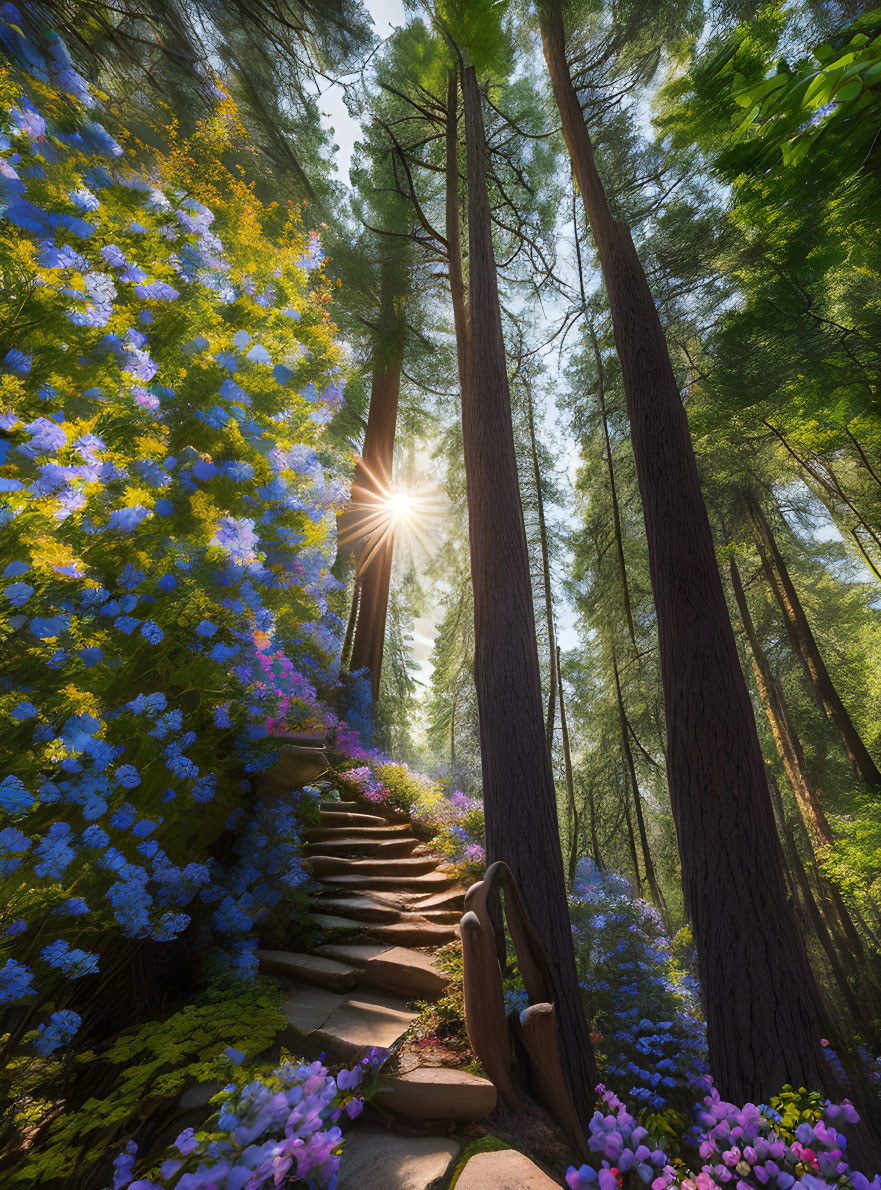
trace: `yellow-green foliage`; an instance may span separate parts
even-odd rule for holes
[[[148,1021],[122,1034],[103,1052],[87,1052],[73,1059],[79,1070],[75,1080],[91,1077],[98,1064],[113,1063],[117,1071],[105,1095],[87,1100],[78,1111],[60,1113],[25,1167],[10,1176],[9,1186],[38,1186],[47,1180],[70,1178],[108,1153],[116,1153],[146,1118],[177,1100],[189,1084],[229,1079],[231,1064],[224,1051],[231,1046],[252,1059],[269,1047],[286,1022],[280,1011],[281,993],[275,981],[263,979],[251,985],[220,978],[185,1007],[164,1020]],[[54,1070],[62,1064],[52,1059],[37,1062],[31,1058],[22,1070],[20,1117],[32,1110],[31,1096],[39,1093],[38,1086],[58,1083]]]

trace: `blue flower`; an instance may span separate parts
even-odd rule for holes
[[[35,1040],[34,1046],[38,1053],[45,1056],[69,1042],[76,1033],[81,1024],[81,1017],[76,1013],[70,1010],[60,1010],[52,1013],[48,1025],[39,1025],[40,1037]]]
[[[15,812],[32,808],[34,797],[27,791],[22,781],[14,775],[9,775],[0,782],[0,808],[8,812]]]
[[[20,703],[12,710],[11,714],[13,718],[19,721],[23,721],[35,717],[38,713],[37,708],[32,703],[24,701]]]
[[[206,638],[214,635],[217,631],[217,626],[207,619],[203,619],[197,626],[195,631],[198,635]]]
[[[96,825],[91,825],[85,829],[82,835],[82,843],[86,846],[102,849],[107,847],[109,843],[109,838],[106,832]]]
[[[0,970],[0,1004],[13,1003],[34,992],[33,981],[33,973],[25,966],[14,959],[10,958]]]
[[[99,964],[97,955],[88,953],[80,949],[71,948],[67,942],[59,939],[43,948],[40,953],[42,959],[52,967],[60,970],[72,980],[97,971]]]
[[[55,822],[49,829],[46,835],[36,847],[36,854],[41,857],[40,862],[34,865],[37,876],[54,880],[60,880],[71,862],[75,857],[75,853],[70,844],[71,828],[67,823]]]
[[[141,627],[141,634],[152,644],[159,644],[164,638],[164,634],[161,628],[152,620],[145,620]]]
[[[115,776],[116,782],[125,788],[130,789],[137,787],[141,781],[140,775],[135,767],[129,764],[124,764],[117,769]]]
[[[151,511],[143,505],[138,505],[114,510],[108,520],[108,527],[130,531],[136,528],[146,518],[152,515]]]

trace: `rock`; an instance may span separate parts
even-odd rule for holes
[[[400,919],[402,911],[392,904],[369,897],[363,896],[339,897],[322,899],[320,903],[322,907],[332,912],[339,913],[363,922],[393,922]]]
[[[434,999],[442,995],[449,978],[437,969],[431,957],[416,950],[380,944],[341,944],[325,944],[315,949],[317,954],[331,958],[361,970],[363,981],[412,999]]]
[[[361,1128],[347,1132],[337,1182],[337,1190],[433,1190],[446,1175],[459,1153],[459,1145],[450,1139],[431,1137],[402,1137],[379,1129]]]
[[[364,827],[369,826],[378,827],[386,825],[386,820],[381,817],[367,813],[350,810],[322,809],[320,813],[320,825],[328,827]]]
[[[563,1184],[553,1180],[523,1154],[515,1150],[510,1149],[476,1154],[468,1160],[456,1183],[456,1190],[557,1190]]]
[[[493,1083],[465,1071],[439,1067],[421,1067],[394,1078],[381,1079],[374,1101],[377,1106],[407,1119],[471,1121],[482,1119],[496,1108],[497,1093]]]
[[[360,932],[365,930],[365,923],[344,917],[322,912],[310,912],[308,921],[318,929],[326,933],[335,931]]]
[[[407,1011],[404,1001],[365,991],[354,993],[346,999],[329,1015],[320,1028],[309,1036],[313,1052],[325,1052],[331,1061],[346,1063],[357,1061],[371,1047],[390,1048],[400,1039],[417,1017],[416,1013]]]
[[[412,855],[417,846],[415,840],[410,836],[402,834],[388,838],[360,838],[341,831],[334,836],[314,843],[313,850],[322,855],[330,855],[360,858],[369,858],[406,857]]]
[[[275,764],[263,775],[259,784],[274,788],[296,789],[310,783],[323,774],[327,768],[327,758],[323,748],[296,744],[282,746]]]
[[[453,882],[450,877],[441,871],[434,871],[418,875],[394,876],[351,874],[321,876],[321,882],[343,892],[356,891],[398,891],[410,893],[416,893],[420,891],[433,892],[448,889]]]
[[[455,886],[442,891],[415,898],[408,907],[414,911],[419,912],[430,909],[447,910],[454,910],[458,911],[463,910],[465,890],[459,886]],[[416,888],[414,892],[420,892]]]
[[[427,921],[416,915],[407,915],[407,919],[394,922],[368,925],[365,931],[369,938],[409,947],[440,947],[454,940],[457,936],[456,927]]]
[[[410,877],[427,873],[435,869],[439,861],[433,857],[354,858],[313,852],[303,859],[303,868],[317,878],[327,875],[358,875],[369,879],[375,876],[383,876]]]
[[[292,1036],[299,1038],[322,1027],[330,1016],[346,999],[345,994],[305,984],[293,984],[286,989],[287,998],[281,1010],[293,1032]],[[289,1049],[294,1047],[287,1045]]]
[[[317,954],[303,954],[291,952],[258,950],[256,954],[261,968],[274,975],[296,979],[338,992],[346,991],[354,987],[357,981],[357,973],[355,969],[329,957],[323,957]]]

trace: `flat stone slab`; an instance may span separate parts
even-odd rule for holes
[[[391,1048],[409,1028],[418,1014],[406,1010],[403,1001],[366,991],[353,994],[332,1011],[320,1028],[311,1035],[312,1049],[324,1051],[333,1059],[343,1062],[358,1060],[371,1047]]]
[[[343,916],[338,916],[331,913],[313,912],[309,914],[309,922],[322,931],[329,932],[340,930],[345,930],[350,932],[362,931],[367,927],[365,922],[347,918]]]
[[[420,912],[430,909],[448,910],[455,909],[463,909],[465,890],[457,886],[438,892],[433,892],[423,897],[418,897],[412,901],[408,907],[413,911]],[[419,893],[418,888],[413,891]]]
[[[322,883],[347,891],[357,890],[372,891],[398,891],[416,893],[423,889],[426,893],[448,889],[452,880],[442,872],[434,871],[419,875],[393,876],[360,874],[330,875],[320,877]]]
[[[349,1131],[346,1135],[337,1181],[337,1190],[433,1190],[445,1177],[459,1153],[459,1145],[450,1139],[431,1137],[401,1137],[383,1130],[363,1128]]]
[[[353,988],[357,981],[357,972],[354,968],[327,956],[270,950],[258,950],[256,954],[261,968],[274,975],[300,980],[334,991],[343,992]]]
[[[398,946],[388,946],[381,944],[341,944],[325,944],[315,949],[317,953],[361,970],[364,981],[406,997],[422,999],[439,998],[449,980],[435,965],[431,957],[418,951]]]
[[[342,838],[370,841],[389,839],[412,838],[406,825],[387,824],[379,825],[360,825],[355,823],[345,824],[331,825],[306,828],[303,832],[303,838],[308,842],[331,840]]]
[[[376,1105],[406,1119],[472,1121],[482,1119],[496,1109],[497,1091],[491,1082],[467,1072],[443,1067],[421,1067],[394,1078],[383,1078],[380,1082],[374,1101]]]
[[[304,984],[293,984],[286,989],[287,998],[281,1009],[292,1031],[292,1037],[304,1036],[322,1027],[328,1018],[346,999],[346,994]]]
[[[412,855],[417,847],[416,841],[410,836],[406,835],[368,839],[352,837],[342,832],[338,835],[316,841],[310,845],[316,854],[342,856],[354,858],[372,858],[407,857]]]
[[[318,878],[324,875],[362,875],[368,878],[375,876],[398,876],[408,878],[433,871],[437,867],[438,861],[435,857],[416,857],[400,856],[356,858],[338,855],[326,855],[316,850],[303,859],[303,867],[310,874]]]
[[[454,940],[457,936],[457,928],[453,925],[434,923],[420,919],[416,914],[412,919],[388,923],[371,924],[365,928],[370,939],[392,943],[400,946],[419,947],[440,947]]]
[[[323,908],[332,912],[347,916],[362,923],[383,922],[394,922],[400,920],[403,912],[395,905],[365,897],[341,897],[325,898],[320,902]]]
[[[353,810],[320,810],[320,825],[338,827],[361,826],[369,826],[378,827],[386,825],[386,820],[379,816]]]
[[[501,1150],[476,1154],[468,1160],[456,1183],[456,1190],[557,1190],[563,1184],[552,1179],[523,1154],[515,1150]]]

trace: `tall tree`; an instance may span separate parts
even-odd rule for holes
[[[478,700],[488,861],[504,858],[519,881],[534,924],[547,949],[554,986],[560,1054],[566,1080],[579,1114],[587,1121],[597,1074],[578,989],[557,818],[555,789],[545,734],[530,569],[521,503],[486,174],[487,153],[482,104],[474,65],[461,69],[467,156],[468,238],[468,320],[462,362],[462,420],[468,503],[475,632],[475,682]],[[458,200],[448,203],[448,243],[457,236]]]
[[[679,842],[686,908],[696,942],[699,970],[705,999],[711,1063],[720,1093],[737,1101],[766,1096],[783,1084],[821,1086],[823,1075],[819,1035],[818,996],[801,937],[785,897],[781,851],[774,824],[760,745],[729,619],[685,413],[655,303],[627,226],[612,216],[567,58],[562,8],[558,0],[543,0],[539,7],[543,48],[567,146],[600,261],[622,370],[645,521],[658,626],[667,731],[668,780]]]
[[[763,570],[780,608],[793,650],[801,661],[818,703],[839,732],[849,760],[857,777],[873,785],[881,784],[881,773],[856,728],[830,675],[778,545],[769,519],[754,492],[750,490],[744,494],[745,504],[754,532]]]

